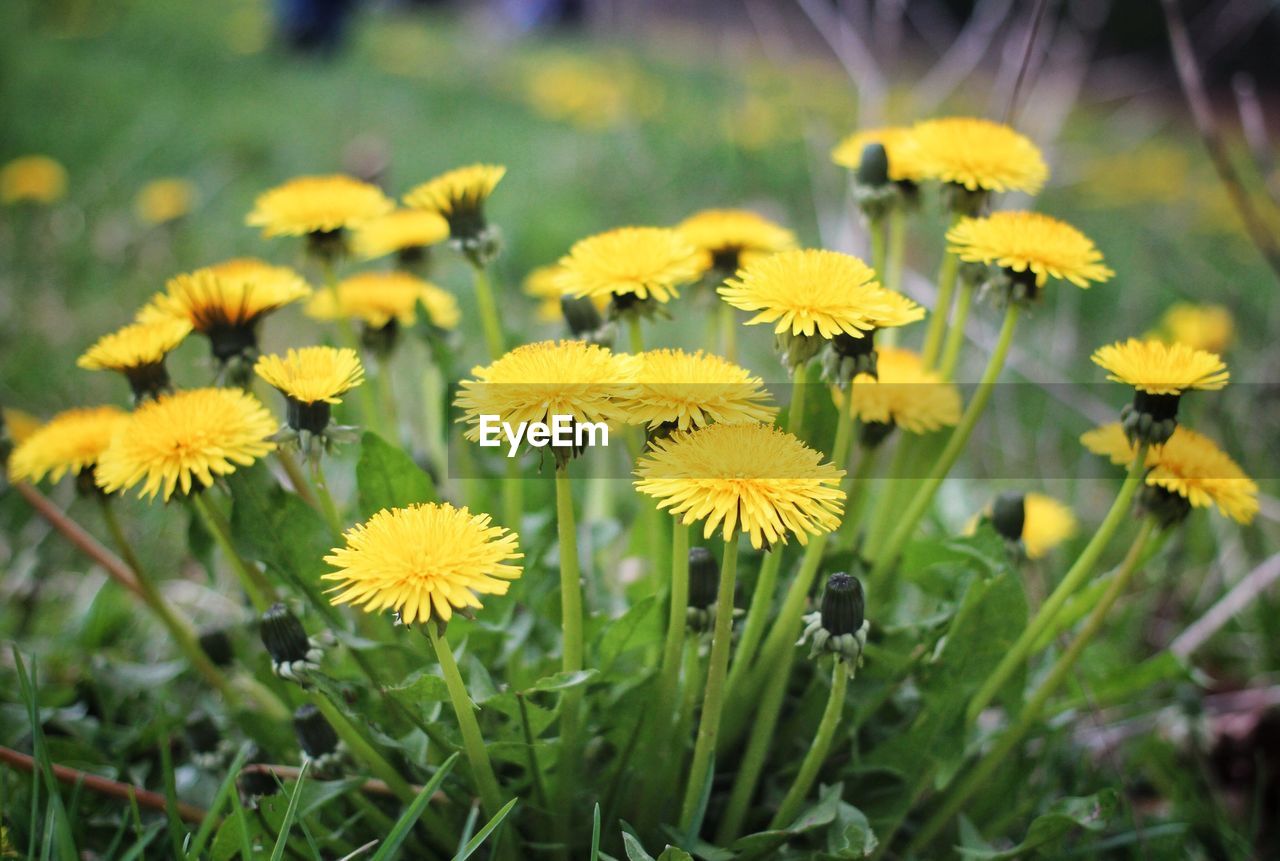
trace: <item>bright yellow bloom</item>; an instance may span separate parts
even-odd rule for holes
[[[65,196],[67,185],[67,173],[60,163],[51,158],[41,155],[31,155],[14,159],[0,168],[0,202],[11,204],[22,202],[49,204],[56,202]]]
[[[766,255],[796,247],[796,237],[791,231],[751,211],[738,209],[710,209],[696,213],[678,224],[677,229],[695,246],[711,256],[712,265],[723,272],[732,273]]]
[[[41,427],[41,421],[33,415],[24,411],[10,408],[1,408],[0,416],[3,420],[3,428],[9,440],[14,444],[19,444],[26,440],[37,430]]]
[[[426,309],[430,322],[440,329],[454,329],[462,316],[453,294],[404,271],[359,273],[341,281],[334,288],[319,291],[308,305],[306,311],[309,316],[323,320],[355,318],[373,328],[382,328],[394,320],[402,326],[412,325],[417,319],[417,307],[420,302]]]
[[[786,542],[791,533],[804,545],[810,536],[833,531],[839,526],[845,494],[838,486],[844,473],[793,436],[771,425],[749,423],[741,424],[718,424],[656,440],[651,450],[637,463],[635,489],[658,500],[658,506],[680,516],[684,525],[705,520],[703,534],[707,539],[719,531],[727,542],[740,532],[748,534],[754,548]]]
[[[865,374],[855,377],[851,390],[851,407],[854,417],[866,424],[891,424],[913,434],[926,434],[958,423],[961,415],[961,396],[956,386],[947,382],[937,373],[925,369],[920,355],[909,350],[882,346],[878,349],[877,379]],[[838,388],[832,390],[838,404],[843,402],[843,395]]]
[[[391,254],[422,249],[443,241],[449,237],[449,227],[447,221],[437,213],[424,210],[405,209],[388,213],[365,222],[356,228],[353,238],[353,248],[356,254],[365,259],[372,259]]]
[[[327,233],[356,227],[366,221],[390,212],[395,204],[376,186],[349,176],[335,175],[298,177],[265,192],[256,199],[253,211],[246,218],[246,225],[262,228],[264,237],[299,236],[315,233]]]
[[[207,335],[220,328],[237,328],[255,325],[264,316],[286,305],[309,296],[312,290],[293,269],[268,264],[252,258],[238,258],[175,277],[167,283],[165,292],[156,294],[150,303],[139,312],[138,321],[147,322],[166,317],[175,317],[189,321],[194,330]]]
[[[158,225],[177,220],[188,214],[194,206],[198,197],[196,186],[191,181],[178,178],[166,178],[152,181],[143,186],[135,198],[135,210],[139,218],[147,224]]]
[[[123,425],[109,448],[102,454],[96,473],[97,483],[107,492],[124,491],[140,484],[139,495],[153,497],[162,492],[166,502],[178,487],[186,495],[196,483],[204,487],[212,486],[216,477],[233,473],[238,466],[248,466],[277,447],[270,439],[278,426],[268,411],[254,396],[237,388],[207,388],[180,391],[163,395],[138,407]]]
[[[890,180],[918,182],[925,178],[923,167],[919,159],[913,137],[913,130],[908,127],[882,127],[857,132],[843,139],[832,152],[832,161],[855,172],[860,166],[866,146],[877,143],[884,147],[888,160]]]
[[[446,172],[412,189],[404,198],[405,205],[433,212],[447,219],[452,237],[456,239],[471,238],[483,231],[486,226],[483,209],[486,201],[506,173],[504,165],[474,164]]]
[[[1180,302],[1170,307],[1161,320],[1159,336],[1162,340],[1184,344],[1190,348],[1219,354],[1226,351],[1234,340],[1235,330],[1233,317],[1230,309],[1220,305],[1197,305]]]
[[[634,357],[620,356],[603,347],[575,340],[541,342],[517,347],[487,366],[473,367],[472,374],[477,379],[463,380],[455,404],[465,413],[460,420],[470,425],[465,434],[468,439],[478,441],[480,416],[496,415],[500,421],[517,427],[521,422],[551,423],[554,416],[569,415],[576,422],[624,423],[628,417],[624,399],[632,394],[637,365]]]
[[[1081,288],[1088,288],[1091,282],[1101,282],[1113,277],[1114,271],[1102,264],[1102,254],[1087,237],[1070,225],[1040,213],[1013,211],[1003,211],[979,218],[966,217],[947,232],[948,250],[964,261],[996,265],[1016,273],[1034,272],[1036,286],[1043,286],[1050,276],[1067,280]]]
[[[1013,191],[1038,192],[1046,181],[1049,171],[1038,148],[1027,138],[1005,125],[981,119],[954,117],[918,122],[912,129],[913,151],[923,177],[961,185],[970,191],[985,190],[999,192]]]
[[[625,400],[630,422],[654,429],[667,425],[683,431],[701,427],[712,423],[771,422],[778,410],[765,404],[771,398],[762,380],[740,366],[719,356],[697,352],[692,354],[678,349],[659,349],[640,353],[635,387],[632,394]]]
[[[1042,559],[1052,549],[1075,535],[1078,528],[1077,520],[1069,507],[1054,498],[1039,493],[1027,493],[1024,498],[1024,523],[1022,540],[1028,559]]]
[[[624,227],[598,234],[578,241],[559,262],[561,269],[560,284],[564,293],[578,297],[628,297],[643,301],[650,298],[664,304],[678,295],[678,288],[699,278],[710,262],[707,254],[696,247],[682,233],[672,229],[651,227]]]
[[[1195,508],[1216,505],[1221,513],[1243,524],[1249,524],[1259,509],[1257,486],[1232,459],[1209,438],[1180,425],[1164,445],[1149,448],[1146,457],[1147,483],[1183,497]],[[1108,457],[1113,464],[1122,465],[1131,463],[1137,448],[1129,442],[1121,423],[1111,423],[1086,432],[1081,437],[1082,444],[1093,453]]]
[[[112,405],[68,410],[57,415],[23,439],[13,438],[17,444],[9,459],[8,468],[11,479],[18,481],[39,481],[46,477],[55,483],[69,472],[76,473],[95,467],[117,433],[130,415]]]
[[[339,570],[322,575],[324,580],[337,581],[331,601],[335,605],[352,604],[372,613],[390,609],[398,613],[405,624],[449,621],[455,609],[481,608],[477,594],[505,595],[511,581],[520,578],[523,569],[512,561],[524,558],[517,545],[517,535],[493,524],[488,514],[472,514],[466,507],[458,509],[449,504],[427,503],[380,511],[365,523],[355,526],[344,534],[346,545],[325,557],[325,561]]]
[[[81,355],[77,361],[79,367],[89,370],[109,370],[129,374],[161,365],[168,354],[180,344],[192,330],[189,320],[176,317],[157,317],[148,322],[136,322],[103,336]]]
[[[347,348],[339,349],[323,346],[315,346],[298,349],[289,349],[284,357],[277,354],[264,355],[259,358],[254,368],[257,375],[289,398],[304,404],[322,402],[330,404],[340,403],[340,396],[364,381],[364,370],[355,350]]]
[[[771,255],[744,269],[717,290],[730,305],[743,310],[760,312],[746,324],[775,323],[774,333],[832,338],[843,332],[857,339],[873,329],[900,326],[921,319],[925,310],[906,297],[880,286],[872,269],[856,257],[826,250],[793,250]]]
[[[1092,357],[1093,362],[1109,372],[1107,379],[1126,384],[1151,395],[1179,395],[1190,389],[1215,390],[1226,387],[1229,377],[1226,365],[1218,355],[1201,350],[1197,350],[1180,343],[1168,344],[1153,340],[1130,339],[1097,349]]]

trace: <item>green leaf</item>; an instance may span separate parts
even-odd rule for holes
[[[458,760],[460,754],[455,752],[439,766],[435,773],[387,835],[370,861],[388,861],[393,858],[408,835],[429,804],[434,794]]]
[[[607,622],[600,640],[599,651],[599,664],[601,673],[607,675],[612,668],[613,663],[623,654],[631,649],[640,648],[655,640],[660,634],[657,621],[659,607],[654,596],[649,596],[630,607],[621,617]]]
[[[817,802],[803,812],[787,827],[758,832],[739,838],[729,848],[743,858],[768,858],[781,845],[796,837],[825,827],[835,822],[840,812],[842,783],[822,788]]]
[[[567,672],[559,672],[538,680],[523,691],[525,694],[537,692],[550,692],[561,691],[588,683],[599,675],[598,671],[594,669]]]
[[[689,853],[682,849],[668,845],[655,861],[693,861],[692,857]]]
[[[975,847],[959,847],[962,857],[990,861],[1010,861],[1028,856],[1032,852],[1038,855],[1057,854],[1056,850],[1068,834],[1077,829],[1095,833],[1101,831],[1115,814],[1119,804],[1118,794],[1114,790],[1108,789],[1090,796],[1063,798],[1053,804],[1049,811],[1033,820],[1023,841],[1010,849],[998,851]]]
[[[384,440],[373,432],[367,431],[361,437],[361,452],[356,471],[359,505],[363,517],[367,518],[385,508],[405,507],[411,504],[432,501],[438,496],[430,476],[420,468],[406,452]]]
[[[223,807],[227,803],[231,793],[236,791],[236,782],[242,766],[251,752],[249,745],[243,745],[229,767],[204,820],[192,841],[187,847],[187,857],[193,859],[199,858],[214,828],[219,822],[218,817]]]
[[[623,832],[622,836],[625,851],[629,861],[655,861],[654,857],[647,853],[637,838],[628,832]]]
[[[291,795],[284,819],[280,827],[271,856],[271,861],[281,861],[295,820],[297,816],[298,807],[310,762],[304,761]]]
[[[453,861],[466,861],[484,842],[487,838],[502,822],[517,803],[518,798],[511,798],[498,812],[463,848],[455,857]]]

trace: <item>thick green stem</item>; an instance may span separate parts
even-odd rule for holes
[[[806,367],[802,366],[795,371],[791,388],[791,398],[788,410],[786,430],[793,435],[802,439],[805,405],[805,397],[807,388],[806,373]]]
[[[886,227],[886,220],[883,216],[869,220],[868,226],[870,237],[871,265],[882,285],[886,282],[886,274],[887,244]]]
[[[638,314],[629,314],[628,319],[629,349],[634,354],[638,355],[644,351],[644,344],[641,320]]]
[[[846,401],[850,393],[846,393],[846,400],[836,402],[838,414],[836,430],[832,447],[832,463],[843,472],[847,470],[850,448],[854,426],[852,406]],[[851,381],[850,389],[854,386]]]
[[[314,496],[304,474],[289,450],[283,447],[278,447],[275,453],[278,461],[281,465],[299,497],[314,509],[319,505],[319,501]]]
[[[711,777],[723,704],[723,698],[731,645],[737,561],[736,535],[725,541],[723,561],[717,595],[715,623],[703,700],[703,707],[680,817],[680,829],[687,834],[693,828],[705,790]]]
[[[445,636],[434,622],[428,622],[426,628],[441,667],[455,715],[458,720],[464,747],[476,784],[480,798],[488,815],[495,817],[505,803],[475,714],[475,706],[470,698],[449,645]]]
[[[925,369],[935,368],[947,329],[949,315],[958,274],[958,258],[945,250],[939,272],[937,296],[930,318],[922,350],[922,359]],[[962,216],[957,214],[952,217],[951,226],[956,225]]]
[[[1045,631],[1049,629],[1069,598],[1076,593],[1095,568],[1100,557],[1123,521],[1128,517],[1134,496],[1144,480],[1147,446],[1142,445],[1129,467],[1125,481],[1112,506],[1100,526],[1075,562],[1020,635],[969,703],[967,715],[970,724],[985,709],[1024,662]]]
[[[396,402],[391,373],[391,355],[380,355],[375,376],[375,385],[378,402],[380,423],[391,436],[388,441],[396,445],[400,444],[399,422],[396,407]]]
[[[331,530],[336,537],[341,537],[343,531],[341,518],[336,505],[328,488],[321,462],[321,458],[318,454],[312,459],[311,464],[312,479],[322,512]]]
[[[486,343],[491,361],[500,358],[505,352],[504,338],[491,283],[486,269],[482,266],[473,264],[472,268],[474,289]]]
[[[855,543],[863,513],[869,497],[870,474],[877,460],[878,447],[876,448],[863,448],[859,462],[853,474],[845,479],[843,485],[846,492],[846,500],[844,518],[837,536],[837,547],[844,549],[851,548]]]
[[[1011,303],[1007,308],[998,340],[977,388],[971,400],[929,475],[919,487],[884,547],[878,551],[870,577],[873,586],[891,569],[903,547],[924,515],[945,478],[965,448],[991,396],[1010,349],[1019,314],[1019,306]]]
[[[379,407],[377,394],[373,386],[366,382],[355,388],[360,404],[360,417],[365,428],[378,434],[389,442],[394,442],[383,424],[383,416]],[[340,317],[337,322],[340,343],[346,348],[353,349],[359,356],[364,354],[352,319],[348,317]]]
[[[583,667],[583,614],[581,582],[570,480],[566,465],[558,465],[555,474],[562,624],[562,671],[577,672]],[[579,752],[579,728],[582,704],[582,686],[572,686],[562,694],[560,720],[561,732],[559,757],[558,802],[562,836],[567,840],[571,835],[571,800],[575,786]]]
[[[276,593],[259,568],[243,558],[235,547],[229,524],[221,513],[206,498],[202,490],[188,495],[193,506],[227,558],[256,611],[262,613],[278,600]]]
[[[725,302],[720,302],[718,317],[720,332],[720,348],[723,356],[730,361],[736,361],[737,347],[737,319],[734,307]]]
[[[818,775],[819,770],[829,753],[842,712],[848,680],[848,668],[838,658],[834,663],[830,694],[820,722],[810,747],[791,786],[772,821],[770,829],[783,828],[794,820]]]
[[[946,341],[938,371],[944,380],[951,380],[965,341],[965,327],[974,296],[975,286],[964,282],[961,286],[956,302],[954,317],[947,335]]]
[[[751,600],[733,657],[726,685],[726,699],[730,702],[737,702],[737,692],[750,671],[773,606],[777,580],[784,554],[784,547],[778,546],[770,549],[762,560]]]
[[[1139,570],[1144,548],[1155,526],[1151,518],[1146,518],[1125,558],[1098,603],[1093,609],[1079,632],[1020,711],[1017,721],[1003,733],[995,746],[981,758],[952,791],[945,794],[945,800],[916,835],[907,850],[907,856],[915,855],[928,845],[979,789],[988,784],[993,774],[1011,753],[1025,738],[1040,718],[1049,699],[1072,672],[1082,653],[1101,629],[1111,608]]]
[[[907,215],[903,206],[893,208],[888,217],[887,232],[888,230],[887,251],[884,278],[884,285],[889,289],[899,293],[901,287],[905,254],[907,229]]]
[[[390,790],[404,802],[410,803],[417,797],[411,785],[404,778],[366,738],[339,707],[326,695],[319,691],[312,691],[310,698],[348,748],[352,755],[364,763],[373,775],[385,782]]]
[[[142,565],[119,522],[111,498],[101,495],[101,508],[106,525],[122,556],[134,573],[143,600],[167,630],[175,643],[191,665],[212,687],[220,693],[230,709],[235,710],[242,706],[240,694],[208,657],[200,645],[191,625],[179,616],[164,598]]]
[[[504,525],[513,530],[520,531],[523,516],[524,504],[524,489],[523,476],[518,457],[506,459],[505,475],[502,481],[502,502],[505,521]]]
[[[909,483],[906,474],[913,455],[918,450],[916,436],[899,433],[893,456],[880,482],[881,487],[876,506],[867,529],[862,553],[865,558],[874,559],[886,540],[893,524],[893,516]]]

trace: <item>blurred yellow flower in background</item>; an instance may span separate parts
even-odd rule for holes
[[[437,213],[424,210],[402,209],[379,216],[363,223],[357,227],[353,237],[353,249],[357,255],[365,259],[372,259],[392,254],[422,250],[445,240],[449,237],[449,227],[447,221]]]
[[[695,246],[711,256],[711,266],[726,274],[734,274],[741,266],[746,266],[769,254],[796,248],[797,242],[793,232],[752,211],[740,209],[709,209],[698,212],[679,223],[676,228]]]
[[[1154,335],[1167,342],[1181,343],[1193,349],[1221,354],[1233,344],[1235,333],[1235,323],[1231,311],[1223,305],[1199,305],[1188,303],[1176,303],[1165,312]]]
[[[359,273],[342,280],[334,288],[319,290],[307,306],[306,313],[315,319],[330,320],[349,318],[359,320],[374,328],[381,328],[394,321],[403,326],[410,326],[416,321],[418,303],[424,306],[432,325],[444,329],[455,329],[462,315],[454,295],[431,283],[404,271]]]
[[[860,167],[865,149],[869,144],[879,144],[884,147],[888,159],[890,180],[918,182],[925,178],[925,171],[913,141],[912,128],[894,126],[869,129],[854,133],[840,141],[831,154],[833,162],[854,171]]]
[[[463,240],[472,239],[485,232],[487,225],[484,213],[484,204],[507,172],[505,166],[486,164],[473,164],[448,171],[414,188],[403,197],[407,206],[436,213],[447,220],[452,238]]]
[[[246,225],[262,228],[264,237],[299,236],[317,233],[330,233],[356,227],[364,222],[392,211],[394,204],[377,186],[345,175],[333,175],[296,177],[259,195],[252,210],[246,218]]]
[[[198,201],[198,192],[195,185],[189,180],[178,178],[164,178],[151,181],[142,187],[136,196],[134,204],[137,216],[145,223],[153,225],[165,224],[180,219],[191,211]]]
[[[918,122],[912,129],[913,153],[923,177],[959,185],[972,192],[981,190],[998,192],[1021,191],[1034,194],[1042,188],[1050,173],[1038,148],[1028,138],[1005,125],[982,119],[951,117]]]
[[[59,162],[45,155],[29,155],[14,159],[0,168],[0,202],[11,204],[25,202],[48,204],[56,202],[65,196],[68,183],[66,170]]]
[[[8,461],[9,478],[16,481],[39,481],[47,477],[55,483],[69,472],[77,473],[94,468],[130,415],[114,405],[71,409],[60,413],[22,438],[13,434],[16,445]],[[6,423],[11,419],[6,411]]]
[[[876,378],[863,374],[854,379],[849,404],[855,418],[865,424],[890,425],[914,434],[929,433],[958,423],[961,415],[961,396],[956,386],[946,381],[935,371],[926,370],[919,354],[909,350],[892,347],[879,347]],[[844,403],[844,394],[838,389],[832,389],[837,405]]]

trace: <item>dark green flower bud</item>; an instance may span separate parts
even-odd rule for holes
[[[1007,493],[999,495],[992,505],[990,521],[997,533],[1007,540],[1013,542],[1021,542],[1025,523],[1025,496],[1020,493]]]
[[[328,427],[331,415],[331,405],[324,401],[318,401],[311,403],[304,403],[294,398],[286,396],[286,422],[291,429],[299,432],[304,431],[314,434],[320,434]]]
[[[307,672],[317,669],[323,654],[320,648],[308,637],[299,619],[282,603],[276,603],[263,614],[260,631],[262,640],[271,657],[274,671],[281,677],[303,683]]]
[[[861,583],[857,578],[839,571],[829,577],[822,599],[820,611],[822,626],[834,636],[853,633],[860,629],[865,619],[865,601]]]
[[[852,191],[855,201],[868,220],[876,223],[882,219],[901,202],[901,194],[897,186],[890,180],[888,155],[883,145],[879,143],[870,143],[864,147],[859,165],[853,177]]]
[[[689,553],[689,595],[686,619],[688,627],[695,632],[707,631],[714,625],[714,613],[717,602],[720,577],[720,567],[714,555],[704,547],[693,547]]]
[[[823,378],[843,389],[847,388],[851,381],[860,374],[866,374],[877,379],[878,355],[874,340],[876,330],[872,329],[864,333],[862,337],[855,337],[843,332],[831,340],[823,358]]]
[[[873,142],[866,145],[863,149],[858,167],[855,176],[857,182],[861,185],[878,187],[889,184],[889,161],[886,149],[882,144]]]
[[[1189,515],[1192,509],[1190,501],[1182,495],[1162,487],[1144,484],[1138,496],[1138,507],[1141,512],[1152,516],[1161,527],[1166,529],[1181,524]]]
[[[331,264],[347,256],[348,248],[346,233],[342,227],[333,230],[323,231],[313,231],[307,235],[307,253],[318,260]]]
[[[1132,445],[1147,443],[1151,445],[1162,445],[1171,438],[1177,426],[1177,416],[1181,394],[1153,394],[1140,390],[1136,390],[1132,404],[1126,405],[1121,412],[1122,426]]]
[[[970,190],[962,184],[952,182],[944,183],[942,190],[945,203],[948,210],[953,213],[965,216],[977,216],[984,207],[989,195],[988,190],[980,189]]]
[[[603,327],[605,322],[593,301],[587,297],[574,297],[565,295],[560,298],[561,310],[570,331],[575,337],[590,340],[590,336]]]
[[[896,427],[892,420],[887,422],[864,422],[860,424],[859,440],[862,447],[868,449],[875,449],[884,442]]]
[[[366,324],[362,326],[360,337],[362,345],[377,357],[384,360],[391,355],[399,341],[400,328],[397,320],[393,317],[383,326],[377,327]]]
[[[293,718],[293,724],[300,747],[309,758],[316,759],[332,754],[337,750],[339,739],[334,729],[316,706],[309,703],[297,708]]]
[[[212,663],[219,667],[225,667],[230,665],[234,658],[234,649],[229,636],[224,629],[208,629],[199,634],[198,641],[202,650]]]
[[[202,711],[195,711],[188,716],[185,723],[184,734],[188,745],[193,752],[203,754],[214,753],[223,738],[216,724],[208,714]]]
[[[803,367],[820,352],[826,340],[818,335],[796,335],[787,330],[775,335],[775,349],[785,369],[794,376]]]

